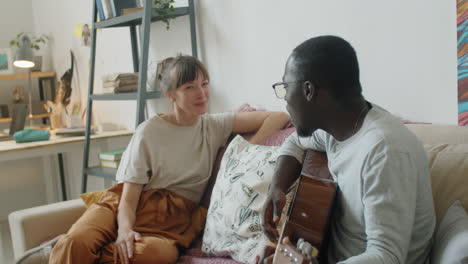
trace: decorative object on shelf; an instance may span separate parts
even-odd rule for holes
[[[91,40],[90,37],[90,26],[87,24],[83,24],[82,28],[81,37],[82,42],[82,46],[89,47],[90,47]]]
[[[73,76],[74,64],[74,55],[72,51],[70,51],[71,61],[71,66],[62,76],[60,80],[58,90],[57,88],[54,102],[47,101],[46,106],[48,113],[49,111],[52,130],[63,127],[63,120],[62,115],[67,113],[66,108],[69,104],[72,91],[71,85]],[[74,109],[77,107],[73,104],[70,115],[71,114],[78,112]]]
[[[154,5],[157,9],[157,11],[161,17],[163,22],[166,24],[166,29],[169,30],[170,28],[170,21],[169,23],[171,13],[174,12],[175,8],[173,4],[175,3],[175,0],[154,0]]]
[[[39,35],[38,36],[31,33],[26,32],[22,32],[18,34],[17,34],[15,39],[11,40],[10,42],[10,46],[19,48],[21,44],[23,37],[27,37],[30,41],[30,48],[35,50],[38,51],[41,49],[41,46],[46,44],[49,39],[49,37],[43,34]],[[31,71],[41,71],[42,65],[42,60],[43,60],[42,56],[33,56],[32,60],[34,63],[34,65],[31,69]]]
[[[7,48],[3,48],[5,49],[0,49],[0,74],[11,74],[13,73],[12,60],[12,56],[11,49]]]
[[[72,92],[71,81],[72,83],[74,64],[74,55],[72,51],[70,49],[71,63],[71,67],[62,75],[56,96],[55,101],[56,104],[60,102],[65,106],[67,106],[70,102],[70,97]]]
[[[36,64],[32,61],[33,55],[31,41],[27,35],[22,35],[15,57],[13,64],[16,67],[26,69],[28,70],[28,91],[29,121],[29,125],[31,126],[33,125],[32,102],[31,76],[31,70]]]
[[[161,16],[162,20],[166,25],[166,29],[169,30],[170,28],[170,24],[171,14],[175,11],[175,7],[174,6],[175,0],[154,0],[152,7],[153,8],[157,9],[158,14]],[[143,9],[145,0],[137,0],[137,6]],[[125,13],[127,12],[129,11],[125,11]],[[117,0],[112,0],[115,1]]]
[[[12,91],[12,98],[14,103],[19,103],[23,101],[24,99],[24,86],[20,85],[17,85]]]

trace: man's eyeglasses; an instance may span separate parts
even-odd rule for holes
[[[287,92],[286,88],[288,87],[288,84],[292,83],[296,83],[303,82],[305,81],[292,81],[290,82],[279,82],[272,85],[273,88],[276,96],[280,99],[284,99]]]

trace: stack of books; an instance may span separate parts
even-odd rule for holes
[[[103,93],[120,93],[133,92],[137,91],[138,85],[138,73],[117,73],[115,74],[111,74],[103,77]]]
[[[126,14],[122,12],[125,9],[133,9],[139,7],[143,7],[138,5],[140,5],[140,1],[138,0],[96,0],[96,3],[98,15],[99,20],[101,21],[114,17]]]
[[[125,149],[119,149],[115,150],[102,152],[99,153],[100,166],[106,168],[118,168],[119,166],[122,155]]]

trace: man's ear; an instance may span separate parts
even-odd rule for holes
[[[303,85],[303,89],[304,95],[307,101],[311,101],[314,96],[316,92],[316,89],[314,85],[309,81],[305,81]]]

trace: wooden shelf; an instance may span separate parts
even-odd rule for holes
[[[48,118],[49,116],[49,114],[40,114],[36,115],[33,115],[32,118],[29,118],[31,117],[27,116],[27,119],[33,119],[44,118]],[[11,122],[11,118],[0,118],[0,123],[6,123]]]
[[[104,94],[92,94],[90,98],[90,99],[95,101],[112,100],[136,100],[139,93],[135,92],[131,92],[133,93],[118,93],[112,94],[114,93]],[[149,92],[144,92],[142,96],[143,96],[143,99],[155,99],[160,98],[162,97],[162,93],[158,91],[153,91]]]
[[[0,75],[0,81],[5,80],[23,80],[28,79],[28,73],[26,72],[22,73],[10,74],[3,75]],[[31,78],[51,78],[55,77],[56,73],[52,71],[48,71],[50,72],[31,72]]]
[[[123,27],[133,25],[140,25],[144,14],[144,10],[143,10],[111,18],[95,23],[95,27],[98,28]],[[177,7],[173,12],[169,12],[166,18],[173,18],[181,16],[188,15],[189,13],[189,7]],[[158,13],[158,9],[152,9],[151,22],[160,21],[164,18]]]

